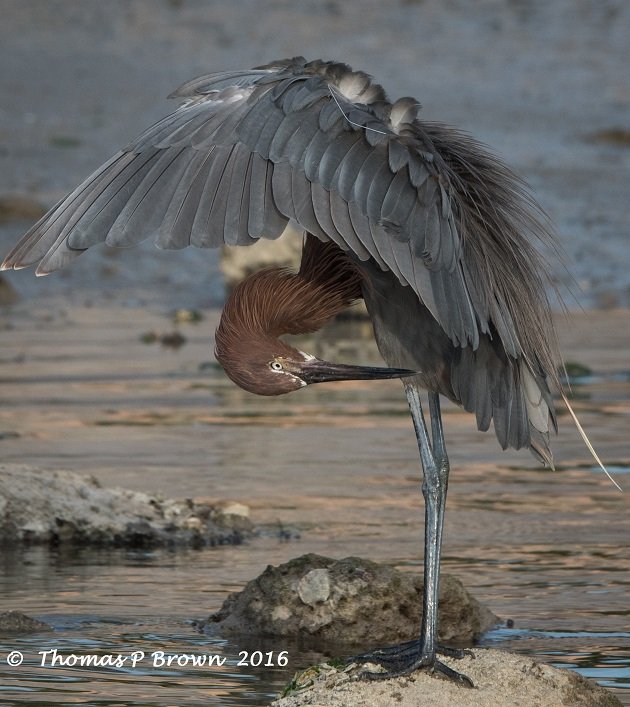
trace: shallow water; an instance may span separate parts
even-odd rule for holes
[[[265,531],[247,545],[184,552],[66,551],[37,548],[4,555],[0,589],[3,610],[19,610],[52,624],[55,632],[0,640],[0,704],[265,705],[296,672],[322,656],[283,642],[228,641],[198,633],[191,622],[219,608],[226,596],[271,565],[311,551],[336,557],[360,555],[416,573],[421,570],[422,509],[415,442],[398,383],[324,385],[277,401],[254,398],[234,388],[214,366],[198,367],[211,356],[207,335],[213,319],[184,329],[189,342],[176,353],[141,344],[138,337],[145,329],[169,327],[164,315],[121,309],[79,309],[68,312],[15,309],[5,316],[6,337],[0,365],[3,399],[0,411],[0,450],[3,462],[17,462],[49,469],[68,468],[93,474],[104,484],[161,492],[167,496],[235,499],[250,505],[252,519]],[[500,452],[492,435],[475,432],[472,418],[447,405],[444,416],[453,466],[447,514],[443,569],[458,576],[476,597],[512,625],[487,633],[481,644],[504,647],[574,669],[612,689],[630,706],[630,519],[627,500],[593,466],[567,415],[560,416],[561,435],[554,442],[558,472],[543,471],[526,453]],[[575,411],[621,484],[627,485],[629,462],[627,428],[630,383],[621,346],[616,358],[608,346],[594,353],[585,339],[573,358],[586,357],[596,375],[575,389]],[[137,650],[145,654],[135,667],[84,667],[43,665],[41,652],[57,649],[60,654],[129,656]],[[275,664],[282,649],[288,654],[287,666],[237,665],[240,653]],[[342,341],[341,358],[373,357],[367,344],[358,352]],[[154,664],[153,652],[178,655],[183,666]],[[227,659],[223,665],[194,667],[190,655]],[[25,663],[13,669],[5,663],[8,652],[22,651]],[[281,540],[280,527],[300,536],[288,542]],[[618,344],[626,334],[610,329]],[[332,655],[344,652],[330,645]]]

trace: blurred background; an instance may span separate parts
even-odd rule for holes
[[[457,125],[488,144],[528,182],[558,231],[567,262],[554,261],[555,279],[561,284],[573,282],[574,297],[567,296],[568,307],[606,308],[630,305],[630,255],[627,211],[630,162],[630,6],[623,0],[486,0],[474,3],[456,0],[341,1],[337,0],[113,0],[103,3],[92,0],[3,0],[0,33],[0,151],[3,167],[0,176],[0,197],[26,196],[47,208],[146,126],[174,108],[164,98],[186,79],[212,71],[250,67],[288,56],[342,60],[375,76],[392,98],[413,94],[424,106],[421,116]],[[143,268],[135,268],[140,255],[89,253],[93,265],[76,264],[71,273],[36,285],[29,274],[11,275],[13,287],[24,294],[82,287],[87,276],[89,291],[122,291],[139,280],[157,295],[156,276],[169,283],[169,299],[185,287],[185,301],[218,302],[222,293],[221,276],[208,277],[208,266],[216,263],[216,254],[185,253],[172,260],[148,249],[142,253]],[[9,244],[19,229],[2,238]],[[8,203],[4,214],[17,214]]]

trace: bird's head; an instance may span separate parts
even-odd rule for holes
[[[285,394],[315,383],[348,380],[369,380],[393,378],[414,375],[414,371],[402,369],[348,365],[327,362],[292,347],[282,340],[264,337],[247,341],[241,340],[238,348],[224,347],[220,336],[217,336],[215,354],[229,378],[241,388],[252,393],[269,396]]]
[[[261,395],[279,395],[297,390],[311,384],[330,381],[383,379],[414,375],[414,371],[330,363],[298,350],[278,337],[288,334],[312,333],[361,296],[362,272],[332,243],[324,243],[310,235],[305,241],[299,273],[294,274],[282,268],[267,268],[251,274],[236,286],[225,304],[215,338],[215,355],[230,379],[246,391]]]

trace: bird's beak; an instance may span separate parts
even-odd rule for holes
[[[325,382],[349,380],[372,380],[398,378],[416,375],[416,371],[405,369],[348,365],[327,362],[317,359],[304,362],[300,367],[299,377],[306,383],[311,384]]]

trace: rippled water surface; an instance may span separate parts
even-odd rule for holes
[[[210,358],[209,321],[185,331],[189,342],[176,353],[141,344],[138,337],[145,329],[168,326],[164,317],[128,310],[73,310],[70,314],[21,312],[18,308],[4,322],[7,335],[0,364],[3,398],[0,414],[0,450],[3,462],[92,473],[104,484],[162,493],[166,496],[234,499],[250,505],[252,520],[263,528],[261,536],[242,546],[179,552],[71,551],[36,548],[3,554],[0,584],[1,610],[19,610],[53,625],[53,632],[0,640],[0,705],[34,704],[155,705],[265,705],[296,672],[322,656],[283,642],[230,641],[197,633],[192,622],[219,608],[225,597],[266,568],[309,551],[339,557],[358,554],[416,574],[421,571],[422,511],[416,446],[398,383],[324,385],[278,400],[255,399],[234,388],[214,366],[198,367]],[[553,442],[558,471],[543,471],[527,453],[501,452],[491,434],[476,433],[471,417],[447,405],[444,416],[452,464],[442,569],[458,576],[477,598],[510,623],[487,634],[481,643],[517,651],[575,670],[610,688],[630,706],[630,522],[628,502],[592,464],[567,415],[560,415],[561,435]],[[585,428],[622,486],[630,486],[627,433],[630,385],[620,348],[616,358],[608,350],[589,357],[602,365],[591,379],[575,387],[575,406]],[[121,667],[50,666],[52,653],[41,653],[55,649],[63,656],[92,654],[129,657]],[[161,665],[161,655],[210,656],[221,666]],[[257,652],[273,666],[237,664],[243,652],[259,661]],[[12,650],[24,654],[22,666],[10,668],[5,659]],[[278,539],[279,522],[300,536],[289,542]],[[346,352],[342,341],[339,358],[349,361],[357,352]],[[281,650],[287,650],[288,665],[276,665]],[[134,668],[129,656],[145,654]]]

